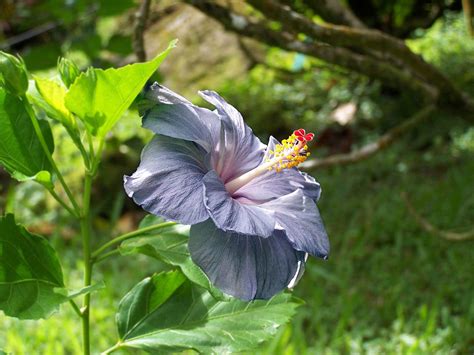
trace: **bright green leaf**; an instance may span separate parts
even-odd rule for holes
[[[120,251],[123,255],[140,253],[160,260],[167,264],[179,267],[186,277],[198,285],[207,289],[218,299],[224,299],[226,298],[221,291],[214,287],[206,275],[191,259],[188,248],[189,230],[189,226],[176,225],[154,232],[150,232],[141,237],[131,239],[122,243],[120,247]],[[161,218],[150,215],[145,217],[138,228],[144,228],[155,224],[159,224],[163,222]]]
[[[235,299],[229,302],[218,301],[202,288],[196,288],[189,282],[184,283],[169,296],[170,285],[161,283],[162,273],[140,282],[124,297],[119,307],[117,318],[120,340],[115,349],[125,347],[137,348],[152,352],[160,350],[170,352],[191,349],[204,353],[232,353],[253,349],[276,334],[279,327],[290,320],[300,302],[288,294],[282,293],[267,301],[260,300],[251,302],[245,302]],[[161,302],[163,292],[169,300]]]
[[[47,171],[51,172],[51,166],[46,156],[36,135],[30,118],[21,100],[3,90],[0,90],[0,162],[13,177],[17,178],[21,181],[37,176],[37,174],[43,171]],[[51,130],[47,122],[39,119],[39,123],[49,149],[51,153],[54,148]],[[43,172],[41,178],[45,177]]]
[[[27,176],[17,171],[15,171],[11,174],[13,178],[21,182],[28,181],[35,181],[46,187],[49,191],[50,190],[54,189],[54,185],[52,181],[52,177],[50,172],[42,170],[35,175],[33,176]]]
[[[67,300],[66,293],[64,287],[62,270],[55,251],[43,237],[30,233],[23,227],[15,223],[14,216],[10,214],[0,218],[0,308],[6,315],[23,319],[33,319],[46,318],[58,309],[59,304]]]
[[[81,74],[71,86],[66,96],[65,104],[68,109],[82,119],[92,134],[103,137],[106,133],[110,131],[143,88],[149,77],[154,73],[176,43],[176,41],[172,41],[166,50],[149,62],[132,64],[118,69],[112,68],[106,70],[91,68],[86,72]]]
[[[48,108],[42,107],[51,118],[55,119],[69,127],[75,127],[75,118],[66,107],[64,102],[67,92],[66,88],[53,80],[43,78],[35,77],[34,78],[37,90],[41,95],[44,101],[48,106]],[[36,103],[40,106],[44,106],[39,102]]]

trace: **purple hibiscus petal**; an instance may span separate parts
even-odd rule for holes
[[[189,245],[191,257],[196,264],[202,268],[212,282],[225,293],[244,300],[267,299],[287,287],[294,278],[298,276],[301,269],[302,253],[294,250],[282,232],[277,230],[270,238],[265,238],[222,231],[216,227],[212,221],[209,220],[191,227]]]
[[[218,156],[213,159],[216,161],[221,161],[221,165],[214,167],[223,181],[227,182],[256,167],[261,163],[264,154],[265,146],[253,133],[250,127],[246,125],[240,113],[215,92],[206,90],[198,92],[204,99],[215,106],[218,114],[223,123],[222,128],[220,132]]]
[[[143,117],[143,126],[157,134],[165,135],[171,137],[196,142],[209,153],[217,143],[221,126],[220,119],[217,114],[207,109],[195,106],[185,99],[168,89],[155,83],[147,94],[148,99],[158,104],[146,111]]]
[[[300,189],[292,193],[274,200],[265,203],[260,206],[273,212],[279,228],[284,229],[288,238],[295,249],[309,253],[311,255],[327,259],[330,249],[329,240],[316,204],[312,198],[306,196]]]
[[[264,237],[271,236],[275,228],[275,221],[272,210],[264,209],[257,206],[244,204],[232,198],[226,190],[223,183],[215,171],[211,170],[203,178],[205,202],[207,208],[212,219],[219,228],[223,230]]]
[[[157,135],[143,150],[140,164],[137,170],[133,175],[124,177],[124,184],[126,192],[135,202],[148,212],[185,224],[192,224],[200,222],[209,218],[203,199],[203,188],[202,179],[209,169],[206,160],[206,152],[195,144],[188,141]]]
[[[321,192],[320,184],[313,178],[307,174],[301,172],[295,168],[285,169],[278,172],[274,170],[269,171],[252,180],[234,193],[234,197],[240,199],[241,197],[259,204],[291,193],[301,188],[307,196],[317,201],[319,199]],[[274,137],[270,137],[263,161],[270,157],[269,151],[275,151],[275,146],[280,143]]]

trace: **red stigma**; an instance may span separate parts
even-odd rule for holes
[[[306,133],[306,132],[303,128],[296,130],[293,133],[296,137],[298,141],[303,142],[307,142],[312,141],[315,135],[313,134],[315,133]]]

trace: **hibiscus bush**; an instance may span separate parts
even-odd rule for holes
[[[137,348],[152,352],[192,349],[201,352],[229,353],[252,349],[275,334],[280,326],[288,321],[301,303],[286,289],[294,287],[304,271],[309,255],[327,259],[329,252],[329,241],[316,205],[321,193],[319,182],[296,168],[309,155],[308,146],[315,136],[299,128],[281,143],[271,136],[268,145],[263,144],[246,124],[238,111],[215,92],[206,90],[199,94],[216,108],[211,110],[196,106],[172,91],[156,83],[146,88],[147,82],[174,46],[173,41],[165,51],[150,61],[107,70],[92,68],[82,71],[70,60],[59,58],[56,78],[31,76],[21,58],[0,51],[0,164],[19,182],[32,181],[42,185],[80,227],[82,244],[83,288],[73,290],[64,279],[60,256],[47,239],[18,224],[13,213],[0,216],[0,308],[7,316],[25,320],[36,320],[53,316],[63,304],[71,307],[82,324],[82,345],[84,353],[102,351],[106,354],[120,349]],[[137,230],[117,236],[95,248],[91,198],[109,133],[137,97],[144,127],[155,134],[143,150],[140,165],[132,175],[124,177],[124,193],[150,214],[143,219]],[[94,333],[89,315],[102,305],[90,301],[108,282],[94,278],[94,266],[117,256],[143,254],[168,266],[167,270],[150,275],[124,295],[116,310],[117,342],[106,349],[91,349],[90,340]],[[83,177],[83,186],[79,189],[72,188],[64,176],[50,126],[60,126],[72,141],[82,161],[77,167]],[[139,267],[131,262],[129,268]]]

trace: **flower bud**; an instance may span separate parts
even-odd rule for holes
[[[23,95],[27,91],[28,87],[28,79],[26,67],[22,59],[7,53],[0,51],[0,85],[4,86],[7,90],[16,95]]]
[[[73,84],[75,80],[80,74],[81,73],[79,69],[76,64],[72,61],[66,58],[61,57],[58,61],[57,67],[63,82],[68,88]]]

